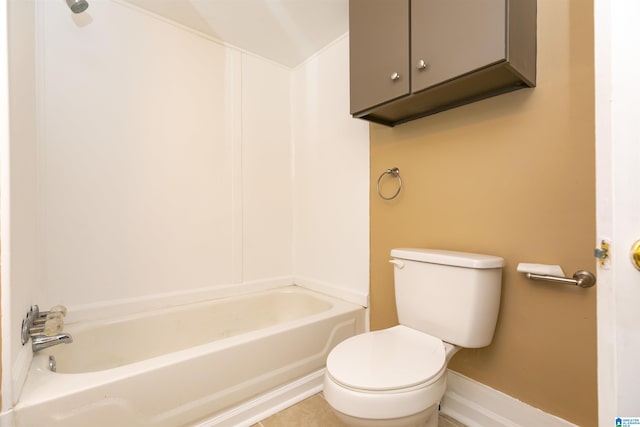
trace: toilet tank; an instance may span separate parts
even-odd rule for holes
[[[503,258],[487,255],[439,250],[402,248],[392,250],[396,301],[399,323],[406,326],[439,338],[443,341],[467,348],[477,348],[489,345],[492,340],[498,315],[501,291],[502,268],[504,264]]]

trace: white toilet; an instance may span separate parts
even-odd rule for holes
[[[324,394],[327,401],[342,420],[350,426],[412,427],[416,426],[437,427],[437,409],[446,388],[447,363],[460,348],[479,348],[491,344],[499,308],[503,259],[495,256],[428,249],[393,249],[391,253],[394,269],[395,291],[399,325],[387,329],[365,333],[350,338],[337,345],[328,356],[324,384]]]

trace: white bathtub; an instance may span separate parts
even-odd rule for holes
[[[19,401],[14,410],[15,427],[29,427],[37,425],[73,427],[98,426],[215,426],[248,425],[264,415],[286,406],[320,389],[326,358],[330,350],[341,341],[364,330],[364,308],[295,286],[260,293],[182,306],[95,322],[83,322],[67,325],[65,330],[73,335],[74,342],[39,352],[35,356]],[[49,355],[53,355],[57,363],[57,373],[48,369]]]

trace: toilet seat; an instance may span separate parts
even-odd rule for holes
[[[377,393],[401,392],[424,387],[438,380],[446,369],[445,347],[440,339],[402,325],[399,325],[388,329],[361,334],[350,338],[337,345],[328,356],[326,367],[327,375],[338,385],[355,391]]]

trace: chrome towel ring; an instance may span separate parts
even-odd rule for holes
[[[379,177],[377,181],[377,192],[380,197],[385,200],[391,200],[397,197],[400,192],[402,188],[402,181],[398,167],[395,167],[390,169],[386,169]],[[382,194],[381,189],[381,184],[382,179],[387,175],[391,175],[398,179],[398,185],[397,189],[394,194],[390,196],[386,196]]]

